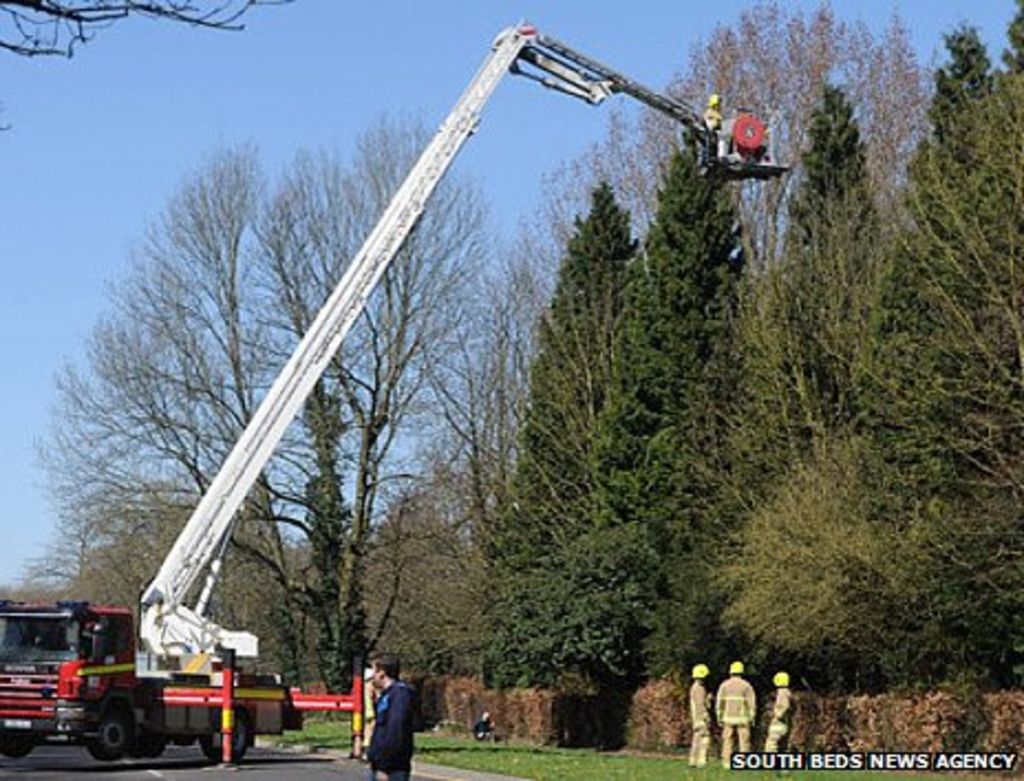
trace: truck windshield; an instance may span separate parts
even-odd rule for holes
[[[0,661],[57,661],[75,659],[78,652],[77,623],[68,616],[20,616],[0,616]]]

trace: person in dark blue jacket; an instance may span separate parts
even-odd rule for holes
[[[409,781],[413,748],[413,725],[416,695],[414,690],[400,679],[399,657],[391,654],[382,654],[373,660],[373,684],[379,692],[376,706],[375,725],[367,757],[370,763],[372,781]]]

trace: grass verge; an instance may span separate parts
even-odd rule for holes
[[[700,770],[688,768],[684,752],[662,755],[627,752],[603,752],[587,749],[564,749],[504,743],[481,743],[467,737],[420,733],[416,737],[416,760],[426,763],[542,781],[676,781],[680,779],[700,779],[704,781],[778,781],[783,778],[799,781],[933,781],[940,779],[962,781],[981,776],[905,773],[798,771],[788,774],[748,771],[741,773],[725,770],[716,764]],[[285,734],[280,741],[287,744],[304,744],[346,751],[351,747],[350,722],[346,721],[310,721],[302,732]]]

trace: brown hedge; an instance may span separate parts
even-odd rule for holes
[[[433,677],[414,681],[420,693],[422,718],[426,725],[448,725],[469,730],[483,711],[490,711],[500,737],[507,739],[514,739],[543,744],[554,744],[560,742],[554,714],[555,692],[536,689],[506,690],[488,690],[478,679],[459,677]]]
[[[688,746],[690,727],[684,687],[668,679],[650,681],[631,695],[610,693],[587,695],[536,689],[500,691],[485,689],[479,680],[467,678],[432,678],[419,681],[424,721],[428,724],[454,723],[468,729],[483,710],[490,710],[503,737],[541,744],[614,748],[623,744],[638,749],[672,749]],[[795,692],[790,748],[805,751],[865,751],[888,750],[925,751],[1024,751],[1024,692],[1012,691],[983,694],[932,692],[913,695],[826,697],[800,691]],[[763,692],[754,737],[759,748],[768,722],[772,700],[771,692]]]
[[[685,692],[675,683],[667,679],[651,680],[634,693],[630,710],[628,728],[629,746],[649,750],[688,745],[691,727]]]

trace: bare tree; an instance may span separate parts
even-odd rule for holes
[[[362,645],[365,633],[376,637],[382,627],[366,627],[362,595],[363,561],[382,500],[401,495],[412,476],[411,442],[426,410],[425,383],[429,367],[441,358],[460,317],[484,243],[481,231],[484,217],[477,194],[467,187],[444,183],[385,278],[359,324],[312,395],[304,421],[312,451],[304,459],[316,467],[306,470],[285,501],[306,506],[308,519],[291,521],[309,539],[323,594],[325,572],[331,575],[341,611],[333,610],[334,598],[314,603],[328,634],[340,643],[333,653],[339,676],[347,673],[348,644]],[[271,309],[273,330],[291,343],[303,332],[341,272],[341,259],[351,257],[390,199],[426,137],[424,132],[384,121],[357,144],[355,172],[346,174],[326,157],[301,159],[260,224],[262,285],[272,299],[284,305]],[[351,499],[344,508],[339,501],[311,507],[300,492],[325,481],[336,486],[344,479],[351,487]],[[282,560],[274,563],[283,575]]]
[[[78,529],[97,523],[95,508],[108,500],[121,507],[118,517],[132,518],[131,497],[147,486],[170,503],[190,510],[250,418],[258,402],[398,186],[426,135],[420,128],[385,122],[363,136],[350,165],[330,155],[303,155],[275,187],[264,182],[251,149],[221,154],[179,192],[142,247],[134,273],[117,289],[114,313],[95,330],[86,374],[69,369],[63,377],[50,465],[68,525]],[[292,425],[242,510],[235,545],[273,585],[284,609],[272,622],[295,675],[299,671],[305,617],[317,625],[321,674],[335,686],[348,671],[347,651],[363,643],[362,563],[392,485],[410,477],[411,439],[424,403],[425,368],[446,344],[442,334],[454,327],[481,246],[483,217],[475,191],[448,181],[442,185],[332,366],[316,386],[299,421]],[[130,536],[139,549],[153,546],[157,538],[147,530]],[[152,552],[158,561],[166,545]]]
[[[421,441],[419,456],[426,466],[423,476],[399,500],[390,504],[390,512],[374,538],[366,569],[372,581],[382,585],[366,599],[372,628],[371,641],[399,651],[417,670],[479,674],[480,652],[486,635],[481,631],[481,611],[493,594],[485,553],[500,515],[509,510],[520,423],[526,410],[535,325],[546,301],[546,273],[536,267],[535,247],[518,246],[502,253],[498,264],[481,278],[458,326],[448,337],[441,359],[429,366],[431,396],[440,414],[433,416]]]
[[[112,313],[93,330],[84,368],[68,366],[57,380],[60,404],[53,435],[44,454],[61,514],[60,539],[47,559],[50,578],[61,578],[81,595],[135,603],[141,588],[154,576],[159,562],[250,415],[258,389],[266,384],[270,369],[261,346],[267,337],[251,314],[256,305],[246,286],[251,274],[245,253],[263,186],[253,151],[244,149],[212,159],[205,172],[183,186],[139,250],[132,273],[112,290]]]
[[[65,0],[0,0],[0,48],[24,56],[72,56],[76,45],[89,42],[99,30],[133,16],[166,20],[199,27],[230,30],[242,29],[239,19],[254,6],[283,4],[292,0]]]
[[[432,387],[441,411],[440,427],[426,456],[430,462],[436,492],[448,496],[447,513],[457,527],[480,544],[486,544],[500,512],[507,509],[517,453],[519,431],[528,402],[530,365],[535,351],[535,328],[548,298],[545,271],[537,268],[532,251],[525,250],[507,255],[504,264],[483,281],[480,292],[444,358],[431,369]]]
[[[371,645],[397,651],[409,667],[422,672],[480,674],[479,658],[485,638],[479,618],[489,596],[486,565],[481,548],[460,523],[456,509],[462,504],[464,486],[442,475],[391,506],[391,511],[381,525],[367,562],[367,574],[373,582],[387,585],[366,596],[370,619],[377,629],[371,637]]]

